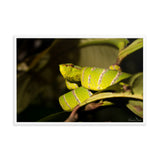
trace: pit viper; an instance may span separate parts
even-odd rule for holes
[[[64,78],[66,83],[67,88],[71,90],[71,91],[59,97],[59,102],[63,110],[68,111],[72,111],[76,106],[84,101],[93,95],[92,91],[101,91],[105,90],[111,86],[112,86],[120,82],[125,79],[129,78],[132,75],[121,71],[119,66],[115,65],[111,65],[107,70],[107,68],[89,67],[82,67],[75,65],[71,63],[67,63],[65,64],[60,64],[59,66],[60,72]]]

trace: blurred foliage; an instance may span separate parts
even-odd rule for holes
[[[66,39],[34,39],[18,38],[17,41],[17,121],[20,122],[48,121],[59,122],[63,122],[70,114],[63,111],[58,102],[58,97],[68,91],[65,85],[64,79],[60,76],[58,65],[64,63],[71,63],[82,66],[93,66],[107,68],[111,65],[117,63],[117,58],[120,53],[125,53],[124,50],[134,42],[134,44],[136,39]],[[123,100],[118,98],[114,98],[115,104],[105,107],[105,106],[93,111],[80,113],[80,121],[91,121],[96,122],[103,121],[122,122],[143,121],[142,117],[143,111],[143,103],[139,102],[139,100],[131,99],[127,99]],[[138,48],[134,52],[134,54],[131,54],[124,58],[124,57],[120,60],[120,64],[123,71],[133,74],[135,74],[130,81],[130,85],[133,86],[132,92],[138,94],[142,95],[143,87],[143,49]],[[140,111],[137,115],[137,110]]]

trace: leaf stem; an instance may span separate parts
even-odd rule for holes
[[[143,97],[139,95],[135,95],[123,93],[112,93],[108,92],[110,93],[106,92],[102,92],[104,93],[96,94],[94,95],[89,98],[80,104],[80,106],[83,106],[91,102],[93,102],[99,100],[113,98],[131,98],[136,99],[143,100]]]

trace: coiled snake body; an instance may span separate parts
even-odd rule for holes
[[[91,67],[81,67],[70,63],[64,64],[59,65],[60,69],[60,71],[66,82],[66,84],[67,88],[73,90],[59,97],[59,102],[64,111],[72,111],[76,106],[84,101],[94,94],[89,90],[97,91],[101,91],[105,90],[109,87],[114,85],[131,76],[132,75],[127,73],[119,71],[119,68],[116,68],[112,66],[108,69],[103,68]],[[80,88],[79,86],[78,84],[80,84]]]

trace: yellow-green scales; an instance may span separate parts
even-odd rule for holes
[[[60,67],[60,71],[64,78],[65,78],[67,87],[70,89],[75,89],[61,96],[59,99],[60,104],[64,110],[68,111],[72,111],[74,107],[81,103],[85,100],[89,98],[92,94],[89,90],[98,91],[106,90],[109,87],[131,76],[130,74],[126,73],[116,70],[100,68],[92,67],[82,67],[74,65],[69,63],[70,64],[61,64]],[[78,87],[78,85],[74,83],[80,83],[82,87]]]

